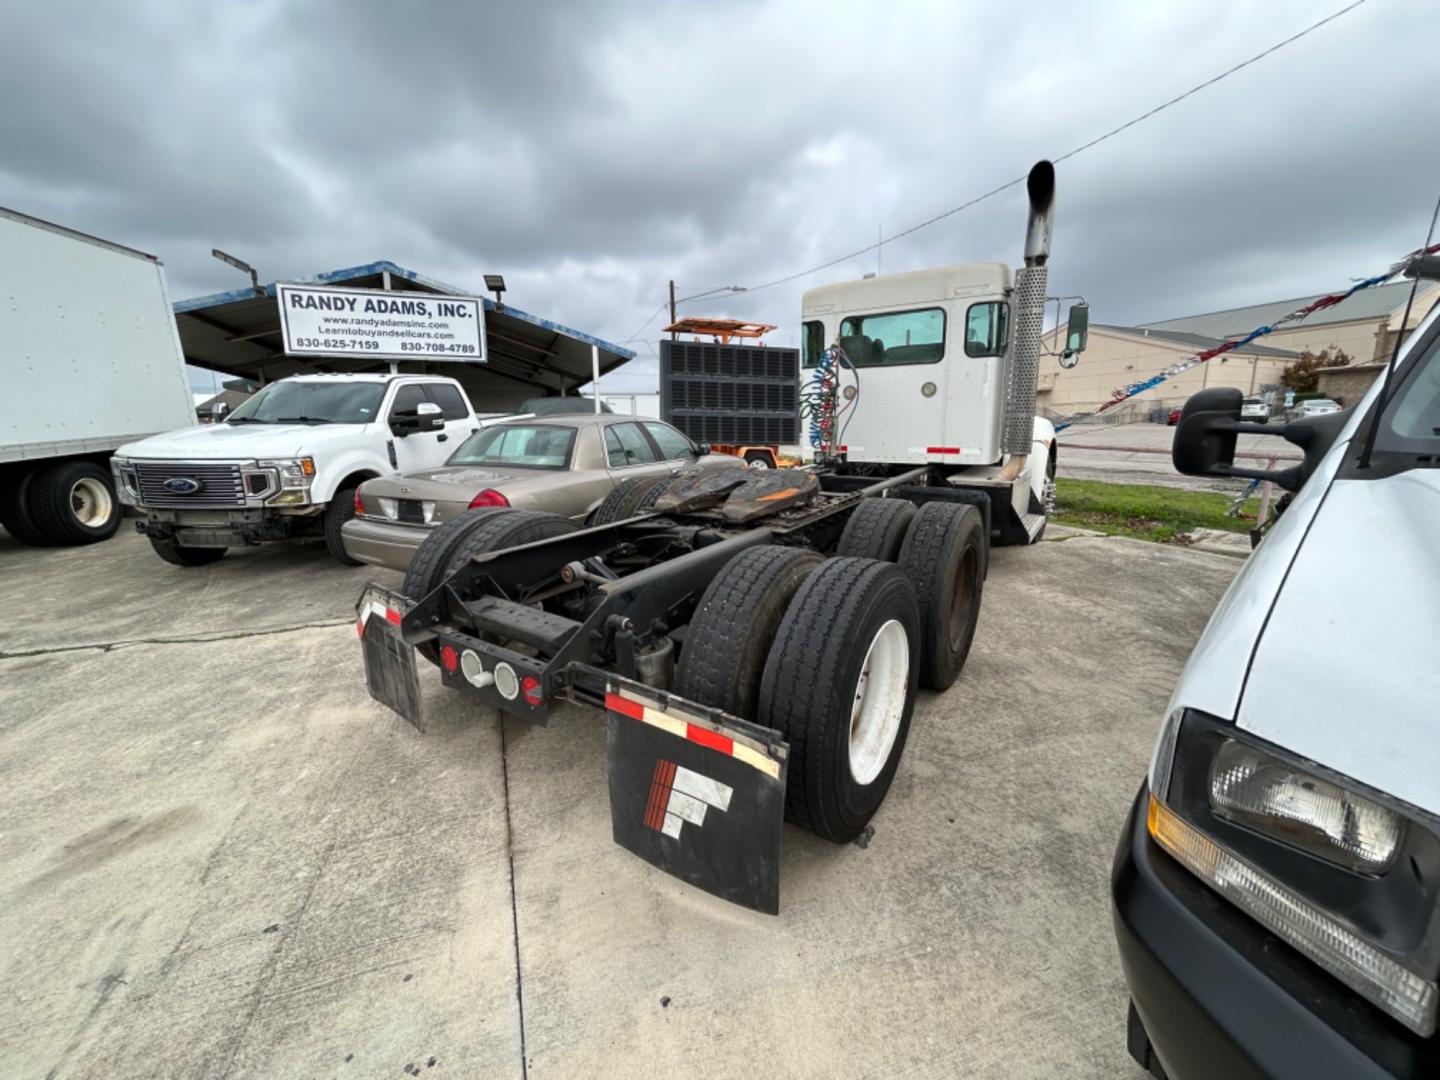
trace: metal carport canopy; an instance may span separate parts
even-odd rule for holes
[[[528,398],[573,392],[592,379],[592,345],[598,347],[601,374],[612,371],[634,357],[634,352],[483,296],[488,363],[480,364],[461,361],[399,362],[399,371],[423,371],[455,377],[465,386],[478,412],[507,407]],[[188,364],[265,383],[296,373],[387,370],[388,362],[349,356],[327,358],[285,356],[274,282],[259,291],[247,288],[175,302],[174,309],[182,350]],[[430,279],[387,260],[295,280],[299,283],[457,295],[479,295]]]

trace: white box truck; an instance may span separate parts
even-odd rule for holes
[[[0,207],[0,446],[0,523],[15,540],[34,545],[91,543],[114,535],[122,510],[114,489],[109,459],[116,447],[146,436],[197,423],[161,262],[155,257]]]

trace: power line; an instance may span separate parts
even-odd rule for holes
[[[1295,42],[1368,2],[1368,0],[1354,0],[1350,4],[1311,24],[1300,31],[1210,78],[1140,115],[1053,159],[1054,164],[1065,161],[1148,119]],[[889,237],[818,265],[747,289],[746,293],[753,293],[784,284],[859,257],[983,202],[1008,189],[1024,182],[1025,177],[1021,175],[959,205],[946,210]]]

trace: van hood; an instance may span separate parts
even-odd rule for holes
[[[1332,483],[1284,579],[1256,647],[1236,717],[1238,727],[1432,813],[1440,814],[1440,569],[1436,553],[1437,524],[1440,520],[1440,469],[1417,468],[1379,480],[1337,479]]]
[[[286,458],[312,454],[335,444],[352,442],[366,431],[367,424],[243,424],[221,423],[187,428],[154,436],[121,446],[116,452],[120,457],[163,460],[184,460]]]

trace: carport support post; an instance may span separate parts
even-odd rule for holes
[[[594,397],[594,413],[599,414],[601,410],[599,391],[600,366],[598,345],[592,344],[592,393]]]

